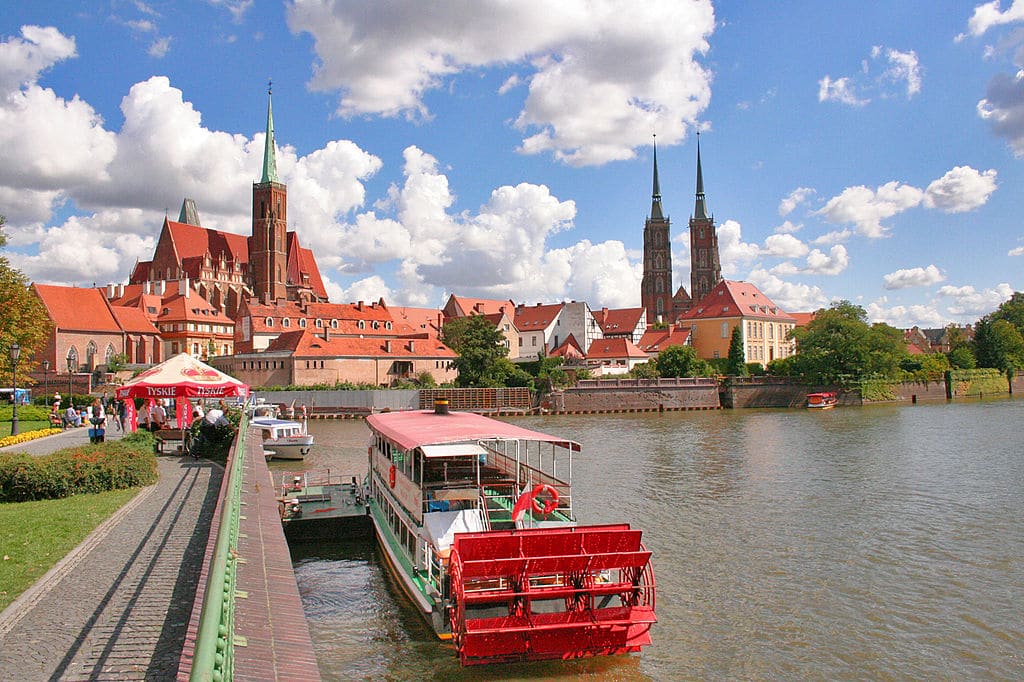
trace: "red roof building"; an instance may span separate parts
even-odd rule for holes
[[[650,357],[656,357],[664,349],[674,345],[682,346],[689,345],[690,329],[676,325],[670,325],[664,328],[648,328],[637,346]]]
[[[587,364],[597,376],[619,375],[627,373],[635,366],[649,361],[650,357],[627,338],[618,337],[595,340],[588,349],[586,355]]]
[[[728,357],[733,328],[740,327],[747,362],[766,364],[773,360],[787,357],[795,353],[795,343],[787,337],[796,324],[796,320],[780,308],[753,284],[739,281],[722,280],[688,312],[679,319],[679,324],[690,326],[690,342],[699,357],[707,359]]]
[[[602,330],[604,338],[620,337],[627,338],[635,344],[639,342],[647,328],[647,317],[645,308],[635,308],[613,309],[603,308],[599,311],[594,311],[593,314]]]

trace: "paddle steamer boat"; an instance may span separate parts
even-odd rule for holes
[[[650,631],[655,620],[655,585],[650,553],[642,543],[642,532],[625,524],[577,525],[573,513],[572,456],[580,444],[471,413],[448,411],[444,400],[432,411],[379,413],[366,418],[373,437],[369,449],[368,503],[375,531],[390,571],[440,638],[451,638],[463,665],[547,659],[564,659],[635,652],[651,642]]]

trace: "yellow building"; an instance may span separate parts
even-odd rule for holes
[[[746,362],[766,365],[773,360],[787,357],[795,353],[795,342],[786,337],[796,324],[796,319],[781,309],[754,285],[746,282],[724,280],[719,283],[689,311],[679,319],[679,325],[690,329],[690,342],[699,357],[708,359],[728,357],[733,329],[739,326],[742,334]]]

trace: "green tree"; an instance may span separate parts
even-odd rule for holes
[[[992,315],[982,318],[975,326],[974,353],[979,367],[995,368],[1005,372],[1014,369],[1024,368],[1024,337],[1016,327],[1006,319],[994,319]]]
[[[690,377],[709,376],[712,372],[707,362],[697,356],[696,352],[691,346],[671,345],[660,352],[657,359],[657,368],[660,377]]]
[[[660,375],[657,368],[657,360],[653,358],[647,362],[636,365],[631,369],[629,370],[628,375],[633,378],[644,379],[658,378]]]
[[[977,365],[973,350],[967,345],[963,345],[951,349],[947,356],[950,366],[957,369],[974,369]]]
[[[810,383],[835,384],[843,385],[867,378],[895,378],[900,368],[900,363],[908,354],[900,331],[888,325],[879,323],[869,326],[864,309],[844,299],[835,303],[828,309],[819,310],[812,321],[805,326],[796,329],[791,333],[797,344],[797,354],[783,363],[772,363],[772,372],[785,371],[793,375],[801,375]]]
[[[996,311],[989,316],[993,321],[998,320],[1005,320],[1011,324],[1024,336],[1024,292],[1014,292],[1009,299],[1001,304]]]
[[[733,329],[728,354],[727,374],[734,376],[749,376],[749,371],[746,362],[741,325],[737,325]]]
[[[52,328],[52,324],[41,301],[30,288],[28,279],[18,270],[11,267],[6,257],[0,255],[0,308],[3,312],[0,317],[0,376],[5,377],[0,383],[8,383],[11,379],[11,364],[9,350],[12,343],[17,342],[22,349],[18,365],[18,384],[23,387],[28,381],[27,374],[38,366],[35,356],[44,348]],[[0,215],[0,249],[6,245],[7,239],[3,231],[6,219]]]
[[[482,315],[473,315],[450,320],[442,327],[441,340],[459,355],[454,364],[459,373],[455,385],[462,387],[493,387],[504,386],[510,372],[508,366],[498,360],[507,360],[508,350],[505,345],[506,339],[500,330]]]

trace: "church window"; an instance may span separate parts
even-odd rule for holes
[[[699,239],[704,239],[705,237],[704,228],[702,227],[700,228],[699,229]]]
[[[660,316],[664,313],[664,302],[660,297],[656,301],[656,314]]]
[[[67,356],[67,364],[70,372],[74,372],[78,371],[79,362],[78,351],[73,345],[68,349]]]
[[[92,368],[94,367],[94,363],[95,357],[97,350],[96,346],[94,342],[90,341],[86,348],[86,363],[87,367]]]
[[[267,217],[266,212],[267,214],[266,207],[266,202],[263,200],[261,200],[260,205],[260,216],[263,220]]]
[[[662,278],[658,277],[656,280],[656,284],[655,289],[656,293],[663,293],[664,289],[664,283]]]

